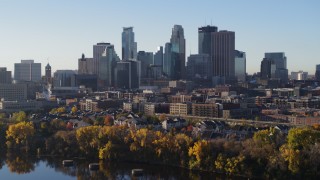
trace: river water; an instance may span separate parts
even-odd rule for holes
[[[78,180],[95,179],[120,179],[124,180],[135,179],[168,179],[172,180],[179,179],[224,179],[227,177],[206,172],[192,171],[180,168],[160,165],[156,165],[132,163],[123,163],[96,161],[90,161],[82,159],[74,159],[74,165],[70,167],[64,167],[62,163],[63,158],[59,157],[31,156],[20,155],[7,153],[0,156],[0,180],[36,180],[40,179],[49,180],[80,179]],[[132,169],[143,169],[144,171],[143,176],[134,176],[130,173]],[[99,163],[99,170],[95,171],[89,170],[89,163]]]

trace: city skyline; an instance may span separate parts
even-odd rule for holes
[[[93,53],[92,46],[100,42],[113,43],[117,54],[121,55],[121,33],[123,27],[134,27],[135,39],[138,45],[137,51],[156,52],[158,46],[165,46],[171,35],[171,30],[174,24],[182,25],[185,32],[186,46],[186,61],[190,54],[198,54],[198,27],[209,25],[217,26],[221,30],[235,31],[235,49],[245,52],[247,60],[247,72],[251,74],[260,71],[260,63],[266,52],[282,52],[286,53],[289,72],[302,70],[308,72],[312,76],[315,72],[315,67],[320,58],[316,48],[320,46],[319,24],[315,23],[320,14],[317,10],[320,3],[316,1],[301,2],[295,1],[274,1],[262,2],[248,1],[244,2],[218,1],[202,1],[192,2],[176,1],[169,4],[165,2],[158,2],[148,5],[148,1],[143,0],[138,2],[123,1],[119,2],[110,2],[98,1],[94,4],[90,2],[80,1],[76,3],[60,1],[51,2],[47,1],[18,2],[4,1],[0,9],[1,18],[0,23],[2,28],[0,36],[1,61],[0,67],[7,67],[9,71],[13,71],[14,64],[24,59],[33,59],[37,62],[42,64],[42,69],[49,61],[53,72],[59,69],[77,69],[78,60],[82,53],[91,58]],[[174,8],[181,3],[185,3],[180,9]]]

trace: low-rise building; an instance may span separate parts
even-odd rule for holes
[[[191,104],[189,103],[170,103],[170,114],[173,115],[183,116],[186,115],[191,114]]]

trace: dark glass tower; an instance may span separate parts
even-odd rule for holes
[[[170,41],[172,47],[171,48],[172,55],[171,58],[171,65],[173,65],[174,72],[172,73],[170,78],[173,80],[185,79],[184,78],[186,77],[185,56],[185,44],[184,31],[181,25],[174,25],[173,30],[172,28],[172,33]]]
[[[217,32],[218,30],[219,29],[215,26],[206,26],[198,28],[198,54],[208,54],[209,56],[213,55],[211,54],[212,44],[211,40],[212,34],[212,32]]]

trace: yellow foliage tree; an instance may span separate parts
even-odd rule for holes
[[[97,152],[100,146],[99,138],[99,134],[101,130],[101,127],[97,126],[87,126],[89,127],[85,127],[79,128],[76,132],[76,138],[81,150],[87,154],[93,154]]]
[[[75,106],[73,106],[71,110],[71,111],[74,115],[78,110],[79,109]]]
[[[21,123],[14,124],[9,126],[7,132],[6,130],[6,134],[7,144],[12,144],[21,145],[25,144],[28,148],[28,140],[34,135],[35,131],[34,127],[32,122],[19,122]]]
[[[23,111],[18,111],[20,112],[13,113],[12,119],[18,122],[26,121],[27,120],[27,116],[25,112]]]

